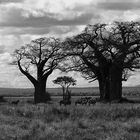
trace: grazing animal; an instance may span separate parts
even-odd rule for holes
[[[12,101],[12,104],[17,105],[19,102],[19,100],[15,101]]]
[[[87,103],[87,100],[85,98],[81,98],[75,101],[75,105],[79,104],[83,105]]]
[[[80,99],[79,99],[75,101],[75,105],[80,104],[82,104],[82,100]]]
[[[63,104],[66,106],[66,105],[70,105],[71,103],[71,101],[67,100],[62,100],[59,102],[60,106]]]
[[[96,100],[92,98],[88,101],[88,105],[93,104],[93,106],[96,102]]]
[[[92,97],[83,97],[85,98],[81,98],[75,101],[75,105],[79,104],[84,105],[86,105],[91,98]]]

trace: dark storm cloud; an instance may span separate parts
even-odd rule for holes
[[[1,4],[10,3],[20,3],[24,1],[25,0],[0,0],[0,4],[3,3]]]
[[[97,7],[102,9],[109,10],[119,10],[123,11],[128,10],[138,10],[140,7],[140,2],[101,2],[99,3],[98,3]]]
[[[41,35],[50,33],[61,34],[61,35],[72,31],[77,29],[77,27],[75,26],[49,26],[47,27],[42,27],[34,28],[30,27],[26,28],[26,27],[24,28],[23,26],[20,30],[17,28],[4,28],[4,33],[2,34],[8,35],[6,34],[11,35],[20,35],[18,34],[22,35],[26,34],[31,35]]]
[[[18,8],[13,7],[15,8],[11,8],[10,10],[6,12],[5,17],[3,17],[3,21],[0,22],[0,28],[2,29],[2,33],[6,35],[6,34],[13,35],[23,34],[38,35],[52,33],[59,34],[63,34],[68,33],[74,30],[74,28],[75,30],[77,25],[84,25],[89,24],[90,20],[94,17],[97,18],[99,17],[90,13],[84,13],[79,16],[76,16],[71,19],[68,19],[68,17],[62,18],[64,19],[59,20],[59,15],[57,16],[52,13],[43,13],[42,15],[34,16],[31,12],[28,16],[24,16],[24,12],[26,12],[22,9]]]
[[[77,26],[81,25],[85,25],[89,24],[92,19],[93,22],[93,18],[95,21],[99,21],[97,20],[101,18],[100,17],[98,14],[99,13],[94,13],[91,5],[86,6],[80,5],[78,5],[72,9],[68,9],[66,10],[70,16],[71,17],[69,17],[62,13],[57,14],[55,13],[48,13],[41,9],[42,10],[38,10],[28,11],[23,8],[23,9],[20,7],[8,7],[6,11],[5,11],[3,6],[3,11],[1,8],[1,15],[5,15],[2,18],[1,22],[0,20],[0,28],[2,29],[2,33],[6,35],[16,35],[21,34],[21,35],[25,34],[36,35],[46,34],[50,33],[59,34],[64,35],[62,34],[70,33],[73,31],[77,30]],[[70,14],[71,12],[73,15],[72,17]],[[13,1],[15,0],[11,0]],[[82,10],[83,8],[83,12]]]
[[[23,30],[22,34],[26,34],[27,33],[31,35],[35,34],[33,35],[37,34],[35,35],[40,35],[45,34],[52,33],[52,32],[56,34],[61,34],[61,35],[72,31],[75,30],[76,30],[76,26],[47,26],[49,27],[37,28],[27,28],[29,29],[25,28],[24,31]]]
[[[25,26],[40,27],[45,27],[49,25],[50,26],[63,25],[61,26],[68,25],[83,25],[87,24],[92,18],[93,16],[94,15],[90,13],[87,13],[83,14],[79,16],[77,16],[71,19],[64,18],[64,19],[59,20],[59,18],[51,16],[48,14],[41,17],[37,17],[31,16],[27,19],[25,19],[23,24],[21,23],[19,23],[19,27],[21,24],[21,26]]]
[[[8,15],[1,23],[0,21],[0,26],[7,27],[38,27],[55,26],[59,25],[63,26],[67,25],[71,26],[72,25],[83,25],[88,24],[90,20],[94,17],[95,19],[98,18],[100,17],[91,13],[84,13],[71,19],[72,18],[65,18],[60,20],[57,16],[49,13],[47,13],[42,16],[38,16],[38,17],[31,15],[28,17],[23,16],[22,12],[24,12],[20,9],[13,9],[6,15]]]
[[[28,11],[23,8],[24,9],[17,7],[10,7],[5,11],[3,6],[3,11],[1,8],[1,15],[5,15],[2,18],[1,22],[0,20],[0,28],[4,30],[3,31],[6,29],[6,32],[3,32],[5,34],[32,34],[38,34],[38,35],[42,34],[46,34],[52,32],[58,34],[64,34],[73,31],[73,27],[74,28],[79,25],[86,25],[90,23],[90,21],[94,19],[96,21],[101,18],[100,17],[99,14],[92,11],[94,9],[90,8],[93,6],[87,6],[79,5],[72,9],[69,9],[65,10],[69,13],[71,13],[72,11],[73,16],[72,16],[69,14],[71,16],[69,17],[60,13],[59,14],[53,13],[48,13],[42,10]],[[83,8],[83,12],[82,10]]]

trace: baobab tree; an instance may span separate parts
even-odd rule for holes
[[[99,36],[99,32],[101,32],[101,30],[105,30],[105,24],[95,24],[97,25],[90,26],[90,25],[86,27],[84,31],[80,34],[77,35],[70,38],[67,38],[64,43],[65,48],[65,52],[67,52],[69,59],[68,63],[69,65],[64,65],[64,71],[72,71],[70,70],[79,71],[82,75],[83,77],[91,81],[98,80],[99,84],[100,93],[100,97],[101,99],[105,99],[108,97],[105,97],[108,92],[109,88],[108,87],[108,81],[106,80],[108,77],[109,72],[108,68],[110,64],[109,60],[103,55],[103,53],[105,50],[103,46]],[[70,67],[70,65],[69,61],[72,61],[72,65]]]
[[[61,86],[62,87],[63,95],[63,100],[65,100],[65,97],[68,97],[68,100],[71,100],[69,99],[71,95],[70,96],[69,87],[71,86],[75,86],[76,84],[76,80],[71,77],[67,76],[61,76],[63,77],[58,77],[54,80],[53,81],[54,84],[57,84]]]
[[[120,100],[122,97],[122,80],[126,80],[126,72],[130,70],[135,70],[133,69],[139,68],[139,64],[140,34],[140,27],[139,23],[135,22],[115,22],[111,24],[104,24],[88,25],[82,33],[70,38],[67,38],[64,43],[68,54],[70,59],[73,65],[68,67],[64,69],[65,71],[72,70],[81,72],[84,77],[89,80],[93,81],[98,80],[100,92],[100,96],[101,100]]]
[[[122,95],[122,82],[123,80],[127,80],[126,78],[127,74],[126,73],[128,70],[131,71],[135,70],[140,68],[140,62],[139,64],[140,56],[140,23],[136,22],[115,22],[107,28],[109,28],[111,29],[106,29],[108,32],[108,34],[106,35],[102,33],[101,35],[101,39],[104,45],[105,46],[109,49],[107,49],[107,54],[109,54],[110,61],[109,74],[109,84],[110,86],[108,96],[110,100],[119,99],[121,99]]]
[[[63,59],[64,58],[62,52],[63,54],[61,47],[61,41],[58,39],[52,37],[48,38],[44,38],[46,37],[37,39],[31,41],[31,43],[27,44],[19,49],[15,50],[14,55],[15,60],[14,60],[13,64],[16,64],[21,72],[23,74],[28,78],[33,85],[35,90],[34,95],[34,99],[35,103],[44,102],[46,102],[47,93],[46,92],[46,83],[49,76],[54,70],[59,68],[59,65],[60,63]]]

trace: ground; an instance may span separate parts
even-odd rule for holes
[[[18,105],[4,104],[0,106],[0,133],[0,140],[140,140],[140,104],[108,104],[98,103],[93,106],[80,106],[82,105],[75,106],[73,105],[65,107],[63,106],[60,107],[57,103],[55,104],[40,104],[36,105],[30,104],[22,104],[22,103]]]
[[[13,100],[17,100],[17,96],[15,99],[10,97],[11,98],[6,98],[6,102],[0,102],[0,140],[140,140],[140,102],[134,103],[124,103],[120,104],[116,103],[102,103],[98,102],[94,105],[79,105],[75,106],[74,103],[75,99],[81,97],[72,97],[72,105],[68,106],[60,106],[59,101],[63,97],[52,98],[51,104],[39,104],[35,105],[25,99],[19,98],[20,102],[17,105],[12,103]],[[138,90],[134,92],[132,89],[125,91],[123,95],[128,97],[128,98],[140,100],[139,94]]]

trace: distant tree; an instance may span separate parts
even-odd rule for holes
[[[44,38],[46,37],[37,39],[31,41],[31,43],[27,44],[19,49],[15,50],[14,55],[15,60],[12,63],[18,65],[19,69],[30,81],[33,85],[35,89],[34,95],[34,99],[35,103],[44,102],[46,102],[48,95],[47,97],[46,86],[46,82],[49,76],[54,70],[59,68],[59,64],[63,59],[63,53],[61,47],[61,43],[59,39],[53,38]]]
[[[127,80],[129,71],[133,70],[140,67],[139,63],[140,49],[140,24],[136,22],[115,22],[111,24],[102,24],[88,25],[83,32],[75,36],[66,39],[64,43],[65,45],[65,51],[69,56],[69,60],[73,62],[71,66],[69,61],[68,65],[64,65],[64,71],[70,71],[74,70],[82,73],[83,77],[91,81],[98,80],[99,84],[100,94],[100,98],[103,100],[120,100],[122,96],[122,81]]]
[[[62,87],[63,95],[63,100],[65,100],[65,97],[68,97],[68,101],[71,95],[70,94],[69,87],[72,86],[76,85],[76,79],[75,81],[72,77],[66,76],[62,76],[64,77],[59,77],[54,80],[53,81],[54,84],[57,84],[61,86]]]

